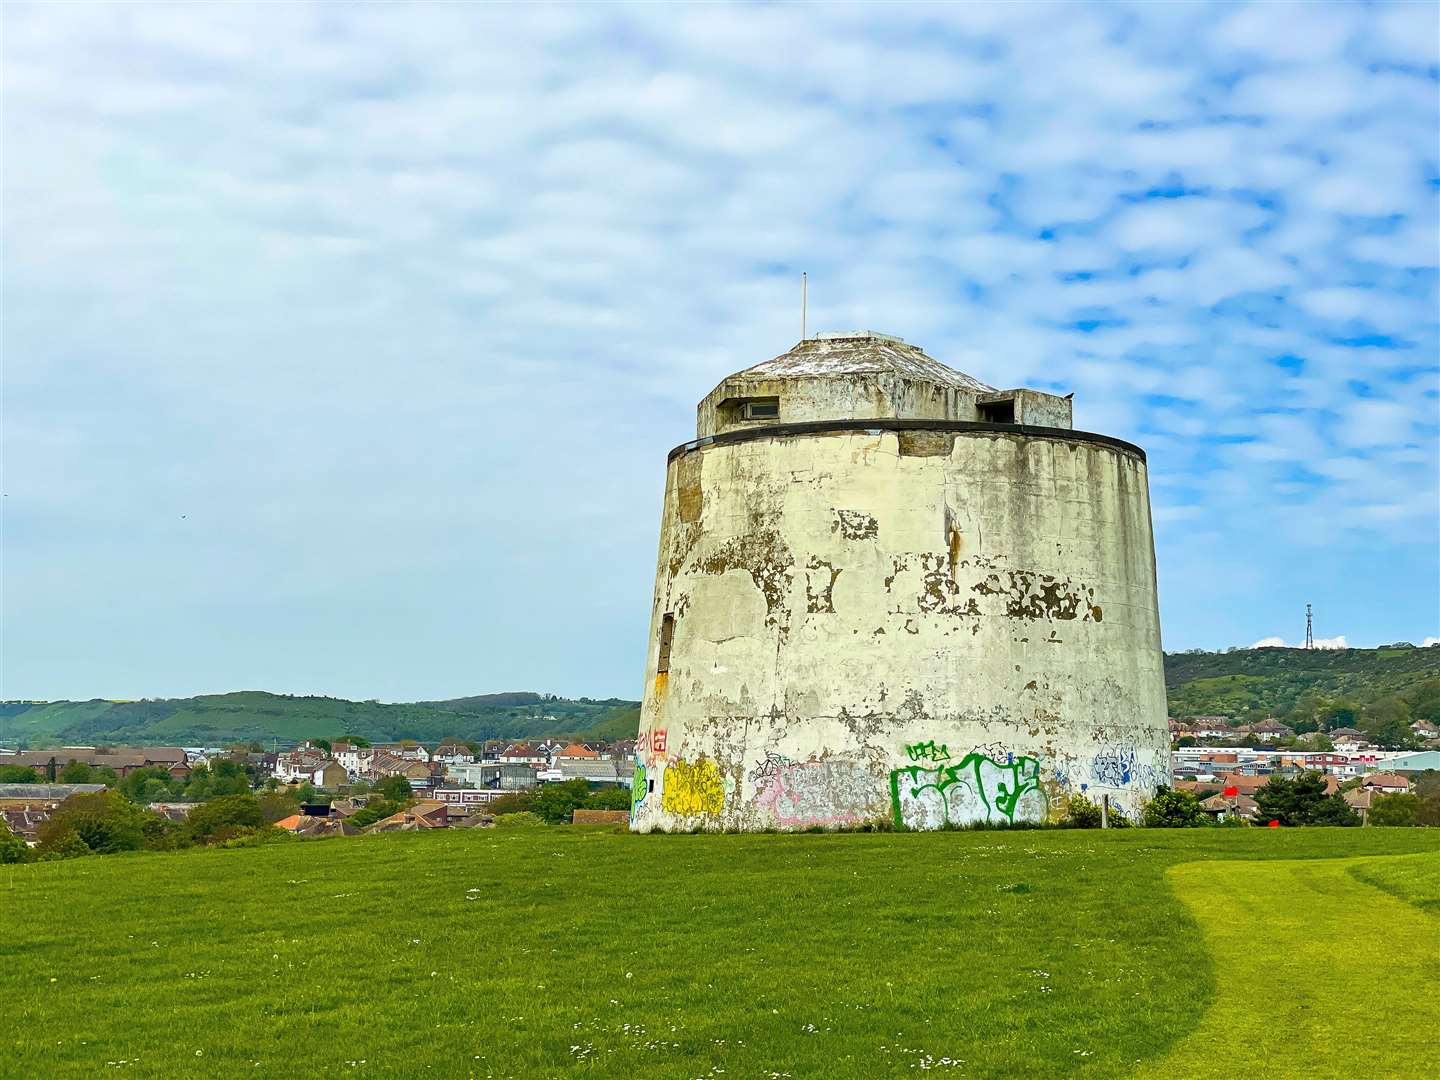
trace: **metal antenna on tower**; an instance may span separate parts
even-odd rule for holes
[[[808,272],[802,272],[802,334],[801,341],[805,340],[807,336],[808,276]]]
[[[1306,623],[1305,640],[1304,649],[1314,649],[1312,608],[1310,603],[1306,604]]]

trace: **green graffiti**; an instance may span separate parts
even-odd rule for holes
[[[647,793],[646,782],[647,784],[645,767],[637,762],[634,769],[632,788],[631,817],[633,822],[640,805]]]
[[[930,761],[934,762],[949,761],[951,757],[946,744],[937,745],[932,739],[926,742],[911,744],[905,747],[907,755],[911,761]]]
[[[1004,763],[973,751],[954,765],[931,768],[913,766],[891,771],[892,816],[897,828],[938,828],[980,820],[1013,822],[1022,797],[1032,791],[1045,798],[1040,783],[1040,763],[1035,757],[1009,755]]]

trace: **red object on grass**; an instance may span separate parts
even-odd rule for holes
[[[1278,828],[1279,824],[1278,820],[1270,820],[1267,827],[1272,828]]]
[[[1230,786],[1223,789],[1223,797],[1237,797],[1239,793],[1238,786]]]

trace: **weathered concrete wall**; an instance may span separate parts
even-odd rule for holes
[[[697,406],[697,432],[700,438],[739,428],[832,419],[837,417],[977,420],[974,392],[884,372],[859,374],[853,373],[804,379],[786,378],[762,379],[741,374],[726,379]],[[778,420],[744,421],[722,407],[727,400],[772,396],[779,399],[780,415]]]
[[[1017,422],[1025,425],[1068,429],[1072,428],[1072,401],[1067,398],[1032,390],[1020,389],[1015,391],[1016,413]]]
[[[1108,794],[1132,813],[1168,775],[1168,743],[1146,472],[1141,455],[1106,442],[986,431],[873,430],[763,437],[682,452],[669,463],[632,812],[632,829],[790,829],[887,820],[918,829],[966,822],[1040,820],[1061,813],[1067,793]],[[657,671],[662,618],[675,619],[668,673]]]

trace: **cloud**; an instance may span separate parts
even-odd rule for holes
[[[1315,638],[1312,647],[1319,650],[1343,650],[1351,648],[1345,635],[1328,638]],[[1251,649],[1272,648],[1303,648],[1302,642],[1288,646],[1283,638],[1276,636],[1272,636],[1261,639],[1250,646]]]
[[[434,697],[518,686],[632,696],[643,652],[664,451],[693,432],[693,404],[724,375],[789,348],[798,334],[798,273],[811,272],[810,326],[889,329],[988,382],[1075,391],[1077,421],[1148,448],[1167,644],[1215,646],[1294,619],[1295,599],[1331,587],[1327,610],[1360,640],[1392,640],[1431,625],[1437,574],[1437,390],[1436,8],[1415,5],[691,6],[537,6],[525,16],[478,5],[316,7],[6,5],[4,21],[5,685],[21,695],[133,695],[249,685],[391,697]]]

